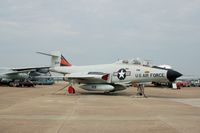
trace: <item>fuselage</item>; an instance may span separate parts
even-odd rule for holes
[[[51,71],[56,72],[63,74],[80,73],[80,74],[83,73],[84,74],[90,72],[100,72],[109,74],[109,80],[106,82],[111,83],[115,83],[136,82],[134,83],[143,82],[168,82],[170,81],[168,77],[168,70],[164,69],[160,69],[143,66],[139,65],[129,64],[122,64],[115,63],[111,64],[96,65],[82,66],[75,66],[65,67],[67,66],[59,67],[55,67],[51,68]]]

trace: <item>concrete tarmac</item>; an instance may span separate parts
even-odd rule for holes
[[[100,92],[89,92],[77,88],[75,95],[66,95],[64,90],[55,93],[66,84],[57,84],[52,86],[37,86],[34,88],[20,88],[0,87],[0,133],[200,133],[200,88],[183,88],[180,90],[175,90],[164,88],[153,88],[151,87],[145,88],[145,92],[149,98],[135,98],[136,88],[132,87],[128,88],[127,90],[108,95],[105,95]]]

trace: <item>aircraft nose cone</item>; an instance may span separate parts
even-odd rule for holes
[[[170,70],[167,71],[167,79],[172,82],[174,82],[177,78],[182,76],[182,74],[176,71],[170,69]]]

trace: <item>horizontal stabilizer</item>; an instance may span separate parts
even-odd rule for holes
[[[51,54],[40,52],[36,52],[36,53],[48,56],[59,57],[60,56],[60,52],[52,52]]]
[[[61,66],[60,65],[61,54],[60,51],[53,51],[49,54],[50,53],[36,52],[36,53],[48,56],[52,57],[51,58],[51,67]]]

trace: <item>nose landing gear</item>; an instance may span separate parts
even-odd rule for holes
[[[142,97],[147,98],[147,97],[144,92],[144,84],[138,84],[137,86],[137,90],[136,97]]]

